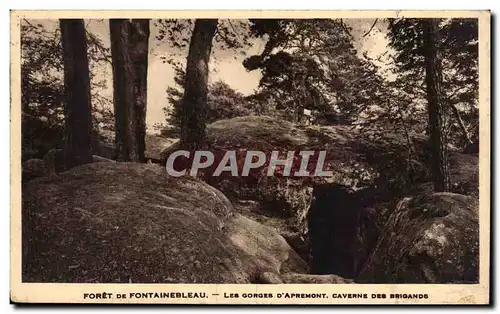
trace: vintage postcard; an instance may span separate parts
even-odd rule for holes
[[[19,303],[285,304],[490,304],[490,11],[11,11],[11,301]]]

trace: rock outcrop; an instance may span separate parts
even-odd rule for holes
[[[248,116],[217,121],[207,126],[207,134],[206,149],[216,153],[231,150],[241,151],[256,150],[267,152],[274,151],[299,151],[303,150],[326,151],[325,169],[333,171],[333,177],[304,177],[300,178],[280,177],[267,177],[265,172],[258,177],[211,177],[209,173],[202,179],[216,187],[231,199],[256,200],[268,214],[287,219],[303,234],[307,233],[306,216],[311,204],[313,188],[317,185],[328,183],[338,184],[354,190],[364,188],[383,187],[387,197],[401,197],[408,194],[412,188],[405,183],[412,180],[415,187],[431,180],[426,164],[429,154],[429,150],[426,137],[420,134],[412,134],[414,148],[411,157],[412,179],[408,179],[408,144],[406,138],[400,134],[387,132],[383,137],[376,137],[346,125],[318,126],[305,126],[266,116]],[[462,154],[450,146],[451,173],[454,184],[453,192],[468,195],[477,194],[477,156]],[[179,142],[162,151],[161,156],[163,165],[171,153],[179,149]]]
[[[350,283],[352,278],[359,283],[427,283],[478,282],[478,156],[459,152],[450,147],[450,166],[454,193],[434,193],[425,164],[429,154],[425,138],[414,136],[415,148],[412,156],[407,155],[407,143],[398,134],[388,134],[383,138],[373,138],[347,126],[300,126],[273,118],[251,116],[218,121],[207,126],[207,149],[214,152],[259,150],[266,152],[274,151],[327,150],[325,169],[333,171],[333,178],[275,176],[221,177],[202,176],[201,180],[189,177],[171,178],[161,166],[148,164],[117,163],[103,155],[94,156],[94,163],[62,172],[62,150],[53,150],[41,160],[29,160],[23,164],[23,260],[23,281],[73,282],[296,283]],[[179,144],[166,139],[150,137],[146,139],[148,159],[164,164],[168,155],[179,148]],[[411,157],[413,177],[406,181],[408,161]],[[311,264],[313,274],[306,274],[309,270],[306,262]]]
[[[477,203],[473,198],[458,194],[448,193],[436,193],[404,198],[393,211],[384,227],[373,252],[356,279],[360,283],[477,283],[479,279],[479,229]]]
[[[22,278],[24,282],[135,283],[248,283],[265,272],[279,276],[286,273],[307,273],[307,265],[273,228],[262,225],[235,212],[231,203],[221,192],[197,179],[186,177],[171,178],[161,166],[149,164],[103,162],[84,165],[59,174],[32,180],[25,185],[23,191],[22,223],[23,257]]]

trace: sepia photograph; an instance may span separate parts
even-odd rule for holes
[[[210,14],[99,12],[12,11],[11,185],[13,189],[11,210],[12,263],[11,299],[17,302],[266,303],[385,303],[489,303],[490,128],[489,45],[490,11],[471,11],[449,14],[444,11],[421,11],[416,14],[353,11],[345,16],[337,12],[272,15],[253,12]],[[44,291],[49,283],[60,289],[57,296]]]

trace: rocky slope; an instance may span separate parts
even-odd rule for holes
[[[326,168],[335,174],[330,178],[303,178],[269,177],[263,173],[245,178],[226,176],[214,178],[207,173],[199,179],[188,177],[172,178],[158,165],[117,163],[110,159],[94,155],[94,164],[81,166],[66,172],[58,171],[57,150],[42,159],[27,160],[23,165],[23,281],[80,282],[166,282],[255,283],[442,283],[478,282],[478,154],[463,154],[450,147],[451,173],[454,193],[434,193],[425,164],[429,155],[425,138],[415,135],[411,159],[412,179],[408,180],[407,142],[400,135],[387,133],[383,138],[375,138],[346,126],[299,126],[269,117],[241,117],[216,122],[207,127],[208,139],[206,149],[216,152],[254,150],[273,151],[327,150]],[[168,140],[150,140],[148,151],[151,160],[164,164],[165,159],[180,146]]]
[[[259,202],[259,216],[276,217],[287,222],[288,228],[281,226],[282,234],[295,239],[307,236],[307,219],[315,188],[324,184],[336,184],[356,193],[357,206],[369,210],[360,214],[366,219],[375,209],[376,226],[383,225],[387,216],[377,214],[382,207],[384,211],[404,196],[426,193],[431,190],[426,187],[431,179],[426,165],[430,152],[424,135],[412,134],[412,154],[408,157],[408,143],[404,135],[388,132],[381,137],[376,137],[349,126],[342,125],[324,126],[304,126],[266,116],[248,116],[217,121],[207,126],[207,144],[205,148],[213,152],[217,155],[229,150],[245,151],[258,150],[266,152],[276,151],[326,150],[325,169],[333,171],[333,177],[327,178],[309,177],[295,178],[274,176],[268,177],[265,170],[265,163],[263,172],[243,178],[230,176],[212,177],[208,168],[203,180],[218,188],[233,201],[248,200]],[[478,156],[463,154],[450,146],[453,192],[477,197],[478,189]],[[163,165],[170,154],[179,149],[179,142],[162,151],[161,156]],[[343,200],[337,200],[336,210],[350,210],[352,204],[342,205]],[[295,247],[298,251],[302,244],[298,243]]]
[[[155,165],[107,162],[84,165],[59,174],[32,180],[25,185],[23,192],[23,281],[34,282],[121,282],[248,283],[264,273],[280,274],[290,272],[303,273],[307,271],[307,265],[275,230],[235,213],[232,205],[222,193],[199,180],[187,177],[177,178],[169,177],[163,168]]]

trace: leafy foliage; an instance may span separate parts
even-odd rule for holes
[[[422,172],[427,173],[428,169],[423,169],[417,160],[420,153],[415,147],[419,141],[428,136],[428,118],[425,80],[425,69],[423,49],[423,31],[421,19],[388,19],[387,39],[392,50],[390,64],[385,74],[386,80],[382,82],[384,88],[377,105],[366,108],[360,115],[364,120],[361,124],[362,129],[376,140],[383,139],[387,132],[395,132],[405,136],[407,143],[406,152],[400,152],[407,156],[407,163],[394,168],[402,174],[400,185],[412,186],[418,178],[427,177]],[[459,19],[440,20],[438,34],[439,39],[438,46],[442,67],[442,82],[441,87],[442,97],[445,101],[445,132],[450,144],[462,149],[469,143],[478,139],[477,109],[478,90],[477,20]]]
[[[190,42],[191,35],[194,28],[194,19],[157,19],[154,23],[158,30],[157,40],[167,44],[170,48],[168,54],[160,56],[163,62],[171,64],[176,68],[183,67],[180,62],[176,61],[176,57],[187,55]],[[244,53],[243,48],[248,47],[250,43],[249,25],[248,20],[219,19],[216,32],[214,38],[212,54],[216,51],[227,50],[232,52],[237,51]]]
[[[23,159],[43,156],[49,149],[62,147],[63,131],[63,97],[64,93],[63,82],[63,75],[62,48],[60,40],[60,31],[58,27],[51,31],[41,24],[33,24],[25,19],[21,25],[21,70],[23,146]],[[97,134],[99,128],[111,129],[115,126],[111,109],[111,100],[103,96],[102,92],[106,87],[106,79],[100,79],[95,75],[95,71],[104,64],[110,61],[109,48],[104,47],[102,41],[95,35],[87,31],[88,51],[91,74],[91,92],[95,133]]]
[[[439,21],[438,48],[442,65],[442,96],[446,103],[447,114],[446,129],[448,137],[453,144],[461,147],[478,138],[478,25],[476,19],[448,19]],[[425,97],[423,43],[422,19],[390,19],[388,36],[390,46],[396,51],[393,62],[396,79],[392,84],[392,93],[402,102],[400,106],[405,115],[402,119],[414,117],[408,121],[411,128],[415,125],[415,116],[423,123],[426,112],[425,108],[426,102]],[[417,132],[425,132],[425,128],[421,128]]]
[[[207,123],[211,123],[216,121],[241,116],[247,116],[255,113],[245,96],[231,88],[228,84],[223,81],[217,81],[208,85],[208,97],[206,117]],[[167,98],[169,106],[164,108],[165,114],[169,117],[168,121],[170,126],[161,129],[161,133],[165,136],[170,137],[177,137],[179,133],[180,121],[181,116],[183,91],[182,86],[185,74],[183,69],[176,67],[176,75],[175,77],[176,87],[169,86],[167,90]]]
[[[268,40],[262,54],[250,57],[245,60],[244,65],[248,70],[262,70],[258,93],[252,98],[258,101],[266,101],[277,109],[287,112],[289,120],[300,121],[304,109],[315,111],[317,119],[327,123],[352,123],[358,113],[382,93],[383,79],[378,73],[377,67],[365,56],[360,56],[354,47],[350,28],[341,20],[324,19],[270,20],[252,20],[251,34],[257,37],[267,36]]]
[[[373,141],[380,141],[390,132],[401,135],[408,144],[406,149],[399,148],[397,153],[405,157],[399,164],[390,166],[383,171],[400,173],[399,181],[390,185],[411,185],[411,177],[425,176],[426,171],[417,159],[416,143],[426,137],[427,125],[421,22],[417,19],[389,19],[387,32],[392,58],[388,68],[379,68],[374,60],[356,50],[352,30],[340,19],[252,19],[248,20],[219,20],[214,40],[214,50],[236,56],[255,40],[266,43],[259,54],[247,57],[243,65],[248,71],[259,71],[262,75],[257,91],[253,95],[245,96],[230,87],[229,82],[214,82],[209,85],[207,123],[229,118],[250,115],[268,115],[293,121],[302,121],[305,109],[312,110],[312,124],[346,124],[360,129]],[[48,31],[43,26],[23,23],[22,54],[23,121],[29,126],[23,134],[26,140],[23,148],[32,147],[41,153],[40,145],[60,137],[62,124],[61,83],[62,64],[58,30]],[[472,141],[478,141],[478,25],[475,19],[448,19],[440,21],[440,50],[443,67],[443,90],[449,103],[447,129],[452,144],[461,148],[468,143],[466,132]],[[170,137],[177,136],[183,91],[185,62],[180,61],[186,54],[195,20],[155,20],[156,39],[170,46],[166,53],[159,57],[175,69],[175,85],[168,88],[165,112],[170,126],[161,133]],[[113,129],[113,117],[109,100],[98,94],[105,86],[105,82],[98,82],[92,77],[92,97],[96,126]],[[95,34],[87,33],[89,56],[93,73],[110,59],[109,51]],[[353,172],[364,172],[362,167],[353,167]],[[51,147],[59,145],[52,142]]]
[[[182,99],[184,95],[184,91],[186,76],[185,69],[186,63],[179,61],[179,57],[186,55],[189,47],[191,35],[194,31],[195,21],[191,19],[161,19],[154,22],[158,30],[157,40],[166,42],[170,48],[168,54],[160,56],[163,62],[171,65],[175,71],[174,86],[168,87],[167,92],[168,107],[163,109],[168,117],[167,127],[156,126],[165,136],[178,136],[182,114]],[[206,123],[210,123],[219,119],[248,114],[251,112],[246,109],[247,105],[243,95],[232,90],[227,83],[217,82],[209,87]],[[230,20],[218,19],[217,26],[213,40],[212,54],[216,51],[244,52],[242,48],[250,46],[248,29],[249,25],[248,20]]]

